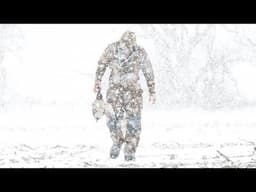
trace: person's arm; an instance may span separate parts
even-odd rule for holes
[[[148,89],[150,95],[149,100],[150,102],[155,103],[155,85],[154,74],[150,59],[149,59],[147,54],[145,50],[143,48],[143,60],[141,66],[142,71],[145,77],[147,83]]]
[[[113,55],[113,50],[112,45],[109,45],[104,51],[99,60],[98,63],[96,71],[95,82],[94,88],[94,92],[98,92],[96,91],[99,90],[101,86],[101,81],[104,74],[109,63],[110,62],[111,62]]]

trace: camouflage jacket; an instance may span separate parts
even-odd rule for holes
[[[154,75],[151,63],[145,50],[139,46],[135,46],[132,51],[128,51],[127,47],[122,48],[121,44],[119,41],[109,45],[104,51],[98,63],[96,74],[96,80],[101,80],[108,66],[110,68],[111,72],[109,79],[109,88],[122,87],[125,89],[140,89],[140,86],[138,82],[139,78],[139,72],[142,71],[145,77],[150,95],[155,93],[155,88]]]

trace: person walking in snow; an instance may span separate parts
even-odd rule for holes
[[[109,79],[109,87],[107,91],[106,98],[107,103],[112,106],[114,113],[107,118],[107,125],[109,128],[113,144],[110,151],[110,156],[113,160],[118,157],[122,146],[125,142],[124,152],[126,161],[135,160],[135,153],[140,139],[141,127],[141,111],[143,107],[143,91],[139,83],[139,72],[142,71],[145,77],[147,83],[149,94],[149,100],[153,105],[156,99],[155,94],[155,86],[154,75],[151,63],[145,49],[136,44],[136,37],[134,32],[126,31],[122,36],[120,40],[107,46],[99,60],[97,65],[94,89],[95,94],[99,90],[101,90],[101,84],[102,78],[108,66],[110,68],[111,72]],[[127,122],[125,136],[122,132],[122,121],[124,118]]]

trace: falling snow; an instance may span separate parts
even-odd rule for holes
[[[212,167],[256,167],[256,156],[255,152],[256,142],[255,129],[256,91],[254,87],[256,68],[255,64],[256,32],[256,25],[222,24],[198,24],[192,25],[180,24],[88,25],[9,25],[1,24],[0,29],[0,162],[0,167],[87,167],[91,168],[96,167],[167,167],[174,168],[193,167],[197,168]],[[129,74],[125,80],[127,82],[138,80],[143,91],[143,109],[141,115],[141,134],[140,143],[136,152],[136,161],[130,162],[124,161],[124,148],[122,148],[119,159],[110,159],[109,154],[112,142],[106,122],[106,115],[96,122],[92,114],[92,103],[95,99],[93,87],[96,78],[101,78],[101,74],[96,76],[97,65],[102,53],[111,42],[116,42],[127,29],[136,33],[138,44],[144,47],[153,69],[145,67],[144,74],[150,74],[154,71],[155,92],[149,85],[153,85],[153,81],[147,81],[151,76],[143,77],[143,71],[138,75]],[[109,85],[124,80],[114,74],[110,80],[111,69],[106,69],[102,82],[102,91],[105,101]],[[156,103],[152,106],[149,101],[149,92],[156,94]],[[125,69],[130,71],[137,70],[132,65]],[[121,127],[126,126],[127,122],[121,121]],[[113,66],[119,64],[113,61]]]

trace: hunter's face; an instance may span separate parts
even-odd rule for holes
[[[134,33],[132,32],[125,32],[122,37],[121,40],[124,44],[125,42],[126,47],[131,48],[135,45],[136,42],[136,38]]]

